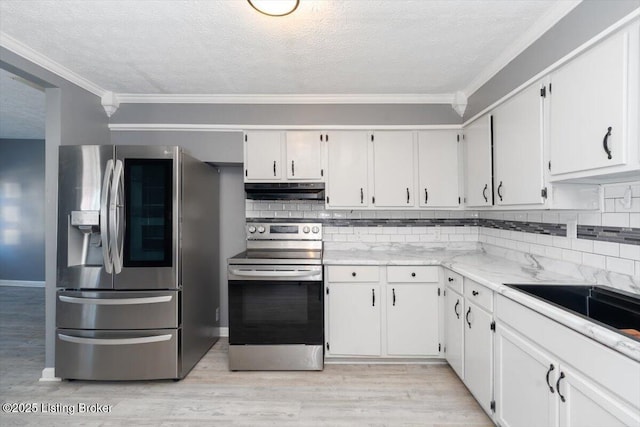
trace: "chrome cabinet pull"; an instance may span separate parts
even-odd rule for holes
[[[554,392],[554,389],[552,385],[550,384],[549,379],[551,373],[555,368],[553,364],[550,364],[549,368],[546,374],[546,382],[548,386],[550,391],[553,395]]]
[[[608,145],[608,139],[611,135],[612,127],[608,127],[607,132],[604,137],[603,142],[603,148],[607,155],[609,160],[613,158],[612,157],[611,151]]]

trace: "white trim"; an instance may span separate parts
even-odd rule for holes
[[[457,130],[462,128],[462,124],[438,125],[333,125],[329,124],[325,125],[285,125],[287,124],[273,125],[237,124],[181,124],[159,123],[116,123],[107,125],[111,131],[188,131],[211,132],[240,132],[248,130]]]
[[[218,330],[219,337],[229,337],[229,328],[227,327],[219,327]]]
[[[466,126],[484,114],[492,110],[512,97],[522,90],[538,81],[542,80],[546,76],[571,60],[575,57],[592,47],[601,41],[640,17],[640,8],[634,11],[586,42],[540,72],[514,89],[506,95],[482,110],[464,122],[462,126]]]
[[[529,29],[506,48],[502,53],[474,78],[468,86],[461,91],[469,97],[492,78],[510,62],[523,52],[579,4],[583,0],[557,1],[552,8]]]
[[[174,103],[187,104],[453,104],[455,100],[455,94],[142,94],[118,93],[117,97],[120,103],[170,104]]]
[[[11,287],[30,287],[45,288],[45,281],[34,281],[12,280],[0,280],[0,286]]]
[[[40,379],[39,378],[39,382],[60,382],[61,378],[55,376],[55,368],[44,368],[42,371],[42,375]]]
[[[68,81],[100,97],[106,92],[106,90],[62,65],[10,36],[5,33],[0,31],[0,46],[5,48],[22,57]]]

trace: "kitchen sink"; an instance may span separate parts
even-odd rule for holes
[[[509,286],[542,300],[616,331],[637,341],[640,341],[640,296],[623,291],[604,286],[592,285],[568,285],[510,284]]]

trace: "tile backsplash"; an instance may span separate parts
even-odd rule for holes
[[[589,267],[636,278],[640,277],[640,181],[630,183],[602,185],[602,209],[598,211],[566,211],[532,210],[497,211],[491,210],[452,210],[448,211],[422,210],[377,210],[373,211],[325,210],[323,201],[246,201],[246,220],[302,220],[319,221],[325,223],[325,241],[329,242],[418,244],[432,242],[477,242]],[[578,235],[567,235],[572,224]]]

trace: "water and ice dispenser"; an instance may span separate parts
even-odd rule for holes
[[[68,266],[102,266],[103,264],[100,216],[100,211],[88,210],[82,211],[72,211],[68,217],[68,244],[67,248],[68,252],[67,256]]]

